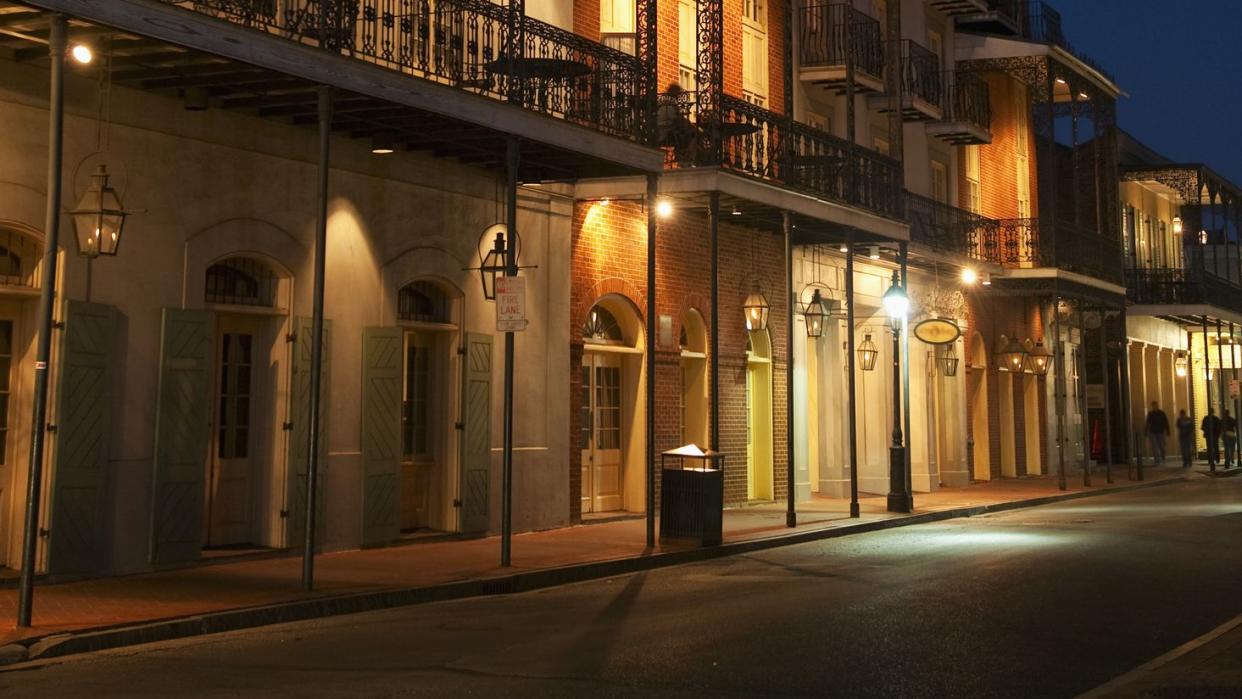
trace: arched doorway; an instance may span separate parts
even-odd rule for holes
[[[754,331],[749,333],[746,349],[747,361],[746,380],[747,434],[747,496],[749,500],[770,500],[774,498],[773,477],[773,440],[771,344],[767,331]]]
[[[705,446],[708,442],[707,331],[702,315],[695,309],[688,309],[683,315],[679,341],[680,351],[680,444],[694,444]]]
[[[968,361],[968,403],[970,411],[972,448],[971,455],[973,467],[973,476],[975,480],[991,480],[991,465],[988,391],[987,387],[988,357],[986,345],[981,335],[976,331],[971,337]]]
[[[584,348],[581,370],[581,510],[584,514],[624,510],[638,512],[645,511],[643,455],[646,431],[642,428],[646,406],[643,398],[644,362],[643,329],[636,307],[629,300],[616,294],[600,298],[589,312],[582,328]]]
[[[264,258],[245,254],[221,258],[207,267],[204,280],[204,303],[215,315],[215,351],[212,388],[211,431],[206,462],[203,529],[205,548],[274,545],[270,510],[280,484],[276,467],[284,452],[282,401],[287,387],[282,366],[288,351],[283,332],[288,315],[289,275]]]
[[[453,504],[458,488],[458,453],[454,419],[458,373],[456,349],[458,345],[460,292],[437,280],[419,278],[398,289],[397,318],[402,337],[400,442],[401,450],[399,527],[404,534],[423,530],[458,531],[457,510]]]

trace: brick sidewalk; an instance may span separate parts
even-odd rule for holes
[[[0,589],[0,645],[23,639],[73,631],[139,623],[347,594],[415,588],[652,554],[645,550],[645,520],[632,519],[516,535],[513,540],[512,569],[498,567],[499,538],[427,542],[384,548],[321,554],[316,559],[316,590],[310,594],[299,590],[301,557],[290,556],[204,565],[174,570],[36,586],[32,629],[15,629],[16,589]],[[885,509],[885,497],[867,496],[860,501],[863,516],[858,521],[848,518],[848,500],[821,499],[799,504],[799,527],[788,530],[782,502],[727,510],[724,519],[726,544],[860,525],[893,518]],[[1054,478],[1042,477],[991,482],[916,496],[916,513],[941,512],[961,508],[1017,502],[1061,494]],[[1110,487],[1099,474],[1092,489],[1071,481],[1070,493],[1129,485],[1123,469]],[[1178,468],[1150,469],[1146,481],[1164,480],[1185,475]]]

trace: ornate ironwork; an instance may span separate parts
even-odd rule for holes
[[[705,127],[704,149],[713,156],[714,161],[719,162],[721,142],[718,125],[722,119],[720,99],[724,96],[724,76],[723,55],[724,37],[723,0],[697,0],[697,50],[696,61],[697,83],[696,106],[699,123]]]
[[[1201,304],[1232,310],[1242,308],[1242,286],[1211,274],[1191,268],[1146,268],[1126,270],[1127,297],[1130,303],[1148,305],[1178,305]]]
[[[882,32],[878,21],[845,3],[809,3],[802,8],[802,20],[800,24],[800,52],[801,64],[805,66],[843,66],[847,64],[846,55],[852,55],[854,68],[873,77],[883,77],[885,56]],[[849,33],[847,38],[847,16],[851,18],[848,24]]]
[[[638,58],[533,18],[514,16],[515,9],[484,0],[341,0],[284,0],[278,4],[265,0],[160,0],[160,1],[306,45],[310,45],[406,74],[448,85],[503,101],[516,94],[525,108],[631,140],[642,140],[643,95],[653,79]]]
[[[643,97],[641,115],[643,126],[641,130],[647,143],[654,145],[658,139],[656,118],[657,100],[660,88],[657,83],[658,77],[658,0],[636,0],[637,55],[641,74],[640,93]]]
[[[903,40],[902,89],[908,95],[934,105],[940,106],[944,98],[944,84],[940,57],[928,49],[911,40]]]
[[[955,121],[969,123],[986,130],[991,130],[992,118],[990,103],[990,91],[986,81],[974,73],[958,71],[946,71],[944,81],[950,87],[945,91],[944,110],[944,121]]]
[[[996,263],[1000,263],[998,240],[999,225],[997,221],[911,192],[905,192],[906,218],[910,225],[911,242],[927,245],[936,250],[957,254],[967,258]]]

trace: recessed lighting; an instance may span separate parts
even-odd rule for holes
[[[668,218],[673,212],[673,204],[667,199],[662,199],[657,202],[656,209],[657,215],[662,218]]]
[[[1091,98],[1084,92],[1080,92],[1078,96],[1079,96],[1080,99],[1084,100],[1088,100]]]
[[[880,248],[876,245],[871,245],[869,251],[869,258],[872,260],[876,260],[880,259]]]
[[[1062,85],[1066,85],[1067,83],[1065,79],[1058,77],[1056,79],[1056,83]]]
[[[978,274],[972,269],[968,268],[964,268],[961,273],[961,281],[967,285],[974,285],[978,280]]]
[[[392,133],[387,131],[382,131],[374,134],[372,138],[372,144],[371,153],[379,155],[386,155],[395,152],[394,138]]]
[[[845,243],[841,243],[839,247],[839,252],[844,253],[848,253],[849,251],[849,246]]]
[[[70,50],[70,55],[74,61],[83,65],[91,63],[94,57],[93,52],[90,47],[84,44],[74,44]]]
[[[982,274],[981,283],[984,286],[990,286],[992,283],[991,274],[986,272]]]
[[[733,206],[731,211],[731,215],[735,216],[739,216],[743,213],[738,209],[737,205]]]

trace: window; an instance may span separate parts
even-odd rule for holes
[[[967,182],[968,208],[971,212],[978,214],[982,213],[981,204],[980,146],[975,145],[965,147],[964,157],[965,161],[965,178]]]
[[[1030,173],[1029,158],[1029,125],[1025,86],[1014,83],[1013,88],[1013,105],[1015,125],[1014,156],[1015,154],[1017,214],[1018,218],[1026,219],[1031,217]]]
[[[768,94],[768,46],[766,30],[766,0],[743,0],[742,44],[743,56],[743,99],[760,106],[766,106]]]
[[[583,327],[583,338],[585,342],[597,344],[624,344],[623,334],[614,316],[601,306],[595,306],[591,311],[588,318]]]
[[[873,150],[885,156],[891,156],[890,148],[890,144],[885,138],[877,137],[873,137]]]
[[[425,461],[431,458],[429,422],[430,392],[430,345],[421,334],[411,334],[407,339],[403,393],[402,426],[402,455],[408,460]]]
[[[938,31],[929,29],[927,33],[928,48],[937,58],[937,68],[942,70],[943,64],[943,41],[942,34]]]
[[[249,334],[235,333],[226,333],[221,336],[220,387],[217,444],[217,456],[222,459],[244,458],[248,456],[248,440],[250,408],[253,336]]]
[[[930,164],[931,176],[930,188],[931,196],[936,201],[947,204],[949,200],[948,175],[946,165],[939,161],[932,160]]]
[[[631,55],[636,55],[635,8],[633,0],[601,0],[600,7],[600,23],[601,43],[607,46]]]
[[[693,0],[678,0],[678,48],[679,66],[678,83],[684,90],[691,91],[696,90],[697,80],[697,3]]]
[[[8,427],[9,423],[9,400],[11,388],[11,373],[13,354],[13,321],[0,321],[0,465],[6,464]]]
[[[207,269],[205,283],[205,302],[210,303],[236,305],[274,307],[278,278],[269,266],[257,259],[246,257],[233,257],[215,263]]]
[[[439,284],[421,279],[404,286],[398,293],[398,316],[399,320],[448,324],[453,323],[452,299]]]
[[[806,123],[810,126],[826,133],[832,134],[833,121],[831,111],[825,111],[824,113],[806,112]]]

